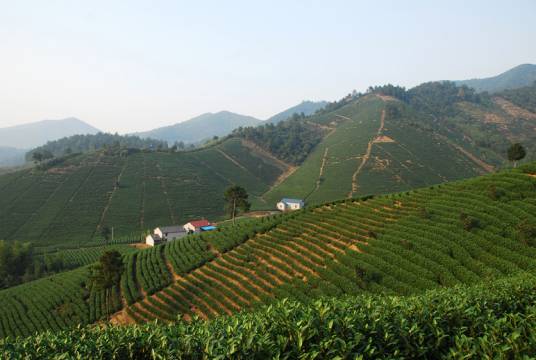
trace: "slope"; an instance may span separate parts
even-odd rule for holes
[[[333,199],[351,196],[392,191],[400,191],[450,180],[473,176],[482,172],[481,167],[450,143],[412,125],[412,116],[404,118],[386,111],[387,105],[405,106],[393,98],[372,95],[368,95],[330,112],[311,117],[309,121],[326,126],[332,126],[332,130],[293,174],[280,184],[264,194],[262,198],[269,204],[273,204],[283,197],[293,197],[304,198],[310,203],[317,203]],[[257,203],[257,207],[263,207],[263,203]]]
[[[509,89],[515,89],[526,86],[532,85],[536,80],[536,65],[532,64],[522,64],[496,76],[486,78],[455,81],[456,85],[464,85],[473,88],[479,92],[486,91],[490,93],[493,93]]]
[[[261,121],[252,117],[238,114],[226,111],[221,111],[217,113],[207,113],[179,123],[172,125],[134,134],[141,137],[145,137],[167,141],[170,145],[176,142],[195,143],[212,138],[214,136],[220,137],[229,134],[233,130],[242,126],[255,126],[261,123]]]
[[[185,222],[193,218],[204,217],[214,220],[224,216],[223,193],[226,187],[232,184],[244,185],[252,197],[260,196],[285,169],[285,165],[261,153],[246,147],[237,139],[229,139],[214,146],[195,151],[175,153],[165,152],[136,152],[126,156],[109,155],[104,151],[68,157],[58,164],[46,170],[25,170],[0,176],[0,239],[31,241],[38,246],[45,246],[63,244],[67,246],[94,245],[102,242],[99,229],[105,226],[113,227],[116,238],[133,236],[137,240],[141,232],[154,227]]]
[[[28,149],[45,144],[48,141],[56,140],[68,136],[79,134],[96,134],[99,130],[80,120],[75,118],[67,118],[59,120],[45,120],[27,124],[4,128],[0,128],[0,145],[22,149]]]
[[[411,295],[435,288],[449,287],[459,284],[473,284],[511,274],[536,271],[536,191],[536,163],[518,169],[404,193],[383,196],[349,199],[325,204],[295,213],[239,223],[216,232],[189,236],[164,245],[127,255],[120,288],[114,292],[114,309],[119,310],[111,319],[115,322],[143,322],[155,319],[171,321],[180,316],[189,321],[195,314],[205,319],[229,314],[286,298],[293,298],[307,302],[316,297],[366,294]],[[98,292],[88,290],[87,270],[80,269],[1,291],[0,296],[3,306],[0,310],[0,335],[28,335],[37,330],[69,328],[79,323],[88,324],[103,316],[102,301]]]

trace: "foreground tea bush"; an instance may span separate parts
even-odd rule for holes
[[[6,339],[0,342],[3,358],[16,359],[70,358],[137,359],[272,358],[305,358],[310,359],[337,358],[458,358],[465,356],[476,358],[516,358],[536,353],[536,278],[528,273],[469,287],[460,286],[448,289],[433,290],[421,295],[407,297],[368,295],[338,299],[319,299],[306,304],[285,300],[251,313],[243,313],[230,317],[222,317],[208,322],[194,319],[191,323],[182,322],[171,324],[152,323],[140,326],[118,327],[87,327],[56,333],[48,332],[30,338]]]

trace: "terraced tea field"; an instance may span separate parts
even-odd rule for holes
[[[413,295],[429,289],[449,287],[459,284],[472,284],[518,273],[534,273],[536,269],[536,241],[534,237],[536,220],[536,165],[532,165],[496,174],[396,194],[347,199],[308,208],[302,211],[240,222],[236,226],[228,225],[215,232],[189,236],[157,247],[124,254],[125,269],[120,284],[113,292],[111,308],[115,312],[111,322],[121,323],[142,322],[156,319],[172,321],[180,317],[189,320],[196,316],[208,319],[253,308],[285,298],[292,298],[307,302],[316,297],[367,294]],[[90,287],[88,267],[82,268],[0,291],[0,336],[29,335],[36,331],[71,328],[77,324],[89,324],[107,318],[103,292]]]
[[[369,293],[407,295],[433,288],[475,283],[515,273],[536,271],[536,243],[529,245],[521,240],[520,225],[526,222],[536,225],[536,179],[522,172],[508,172],[481,178],[365,200],[351,199],[319,206],[285,219],[271,230],[257,235],[228,251],[214,251],[197,264],[203,264],[188,272],[169,270],[166,281],[169,285],[126,308],[115,320],[143,322],[156,319],[171,321],[180,316],[188,319],[195,315],[205,319],[236,312],[287,297],[308,301],[313,297]],[[467,217],[475,222],[474,228],[467,228],[464,222]],[[491,188],[500,194],[500,200],[490,195]],[[207,251],[196,251],[198,257]]]
[[[45,172],[27,170],[0,176],[0,239],[30,241],[41,247],[66,244],[74,248],[102,244],[100,229],[104,226],[113,227],[115,238],[138,237],[142,231],[159,226],[180,223],[199,217],[218,219],[224,215],[223,191],[231,184],[239,184],[246,187],[252,197],[259,196],[285,170],[280,163],[244,147],[238,139],[231,139],[216,146],[196,151],[180,153],[137,153],[127,157],[107,156],[102,153],[96,153],[74,158],[59,167],[54,167]]]
[[[281,183],[263,195],[261,201],[255,202],[255,206],[260,209],[269,207],[283,197],[304,198],[310,205],[353,196],[359,196],[405,190],[478,175],[483,173],[482,168],[445,139],[440,139],[413,126],[411,117],[404,118],[394,117],[385,111],[388,103],[397,100],[370,95],[347,105],[331,113],[313,116],[309,121],[324,124],[340,123],[315,149],[298,169]]]

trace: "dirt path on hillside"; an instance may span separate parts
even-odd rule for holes
[[[385,109],[383,109],[381,113],[380,122],[380,126],[377,131],[375,136],[368,142],[366,152],[361,159],[361,162],[356,170],[352,176],[352,189],[348,195],[348,198],[351,198],[358,190],[358,185],[357,178],[361,171],[368,161],[370,157],[373,145],[375,141],[381,134],[383,130],[385,122]]]
[[[104,224],[104,220],[107,213],[111,205],[111,204],[113,197],[120,185],[120,181],[123,174],[128,164],[128,157],[118,176],[114,185],[114,187],[109,197],[106,205],[102,213],[98,224],[95,231],[95,235],[100,230]]]
[[[315,188],[312,193],[316,192],[319,188],[321,184],[322,178],[324,171],[325,165],[326,165],[329,148],[330,147],[326,147],[322,158],[322,162],[319,171],[319,176],[316,182],[316,184]]]
[[[490,173],[494,171],[495,167],[485,162],[470,152],[465,149],[461,146],[455,143],[446,137],[442,135],[438,134],[436,134],[438,137],[442,139],[457,150],[463,154],[477,165],[484,170],[485,173]]]
[[[249,171],[235,159],[219,148],[216,148],[216,150],[224,156],[224,157],[243,170],[249,173]]]

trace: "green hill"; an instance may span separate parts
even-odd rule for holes
[[[99,229],[103,226],[113,227],[116,238],[132,237],[138,240],[142,231],[159,226],[186,222],[194,218],[204,217],[212,220],[220,218],[224,213],[223,191],[231,184],[242,184],[254,198],[265,192],[269,186],[285,169],[284,165],[267,155],[244,146],[238,139],[231,139],[203,150],[176,153],[166,152],[136,152],[127,156],[109,155],[104,151],[71,156],[44,170],[32,169],[7,174],[0,177],[0,239],[11,240],[31,241],[37,246],[63,245],[73,247],[103,244]]]
[[[532,64],[522,64],[496,76],[487,78],[456,81],[457,85],[464,85],[473,88],[479,92],[486,91],[490,93],[494,93],[509,89],[516,89],[518,88],[532,85],[536,80],[536,65]]]
[[[339,297],[343,295],[410,296],[432,289],[446,288],[462,284],[476,284],[519,273],[533,273],[536,269],[536,164],[531,164],[509,171],[402,193],[364,198],[352,198],[308,208],[303,211],[241,222],[234,226],[227,226],[215,232],[189,236],[160,246],[124,255],[125,269],[119,285],[113,293],[112,307],[116,312],[110,320],[114,323],[144,322],[151,320],[173,321],[179,317],[190,321],[196,315],[205,320],[291,298],[306,302],[321,296]],[[70,328],[79,323],[88,324],[105,317],[103,292],[90,286],[86,267],[0,291],[0,336],[29,334],[46,329],[56,330]],[[503,304],[512,304],[510,296]]]

